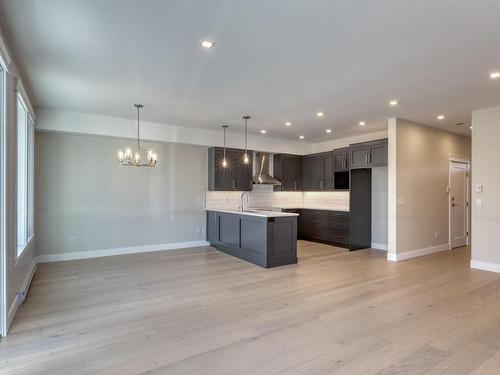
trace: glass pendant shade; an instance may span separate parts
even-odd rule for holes
[[[248,121],[251,117],[247,115],[246,115],[242,117],[245,121],[245,152],[243,158],[243,162],[244,164],[248,164],[250,163],[250,159],[249,157],[247,148],[248,144],[247,139],[248,141],[248,125],[247,123]]]
[[[222,167],[225,168],[227,167],[226,150],[226,130],[228,127],[228,125],[222,125],[223,131],[223,143],[224,147],[223,150],[223,154]]]

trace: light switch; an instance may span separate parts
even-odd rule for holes
[[[398,206],[406,205],[404,204],[406,203],[404,198],[398,198],[397,203]]]
[[[475,188],[475,191],[478,193],[482,193],[483,191],[483,185],[481,184],[477,184]]]
[[[476,199],[476,207],[478,208],[482,208],[483,206],[483,199]]]

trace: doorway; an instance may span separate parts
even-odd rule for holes
[[[450,249],[458,247],[469,245],[469,163],[467,162],[450,160],[449,171],[449,243]]]

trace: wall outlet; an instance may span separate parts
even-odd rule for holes
[[[483,199],[476,199],[476,207],[478,208],[482,208],[483,206]]]
[[[206,233],[206,228],[202,227],[201,229],[201,233],[204,234]]]
[[[200,234],[201,232],[201,228],[197,227],[199,228],[196,228],[196,234]]]
[[[75,243],[77,239],[77,237],[75,236],[71,236],[69,240],[71,244],[72,243]]]
[[[435,232],[434,237],[436,239],[438,239],[438,232]]]

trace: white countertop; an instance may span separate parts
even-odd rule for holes
[[[282,217],[299,216],[299,214],[295,213],[284,212],[274,211],[265,211],[261,210],[255,211],[244,211],[234,210],[214,209],[205,209],[208,211],[214,211],[218,212],[231,213],[245,215],[263,217]]]

